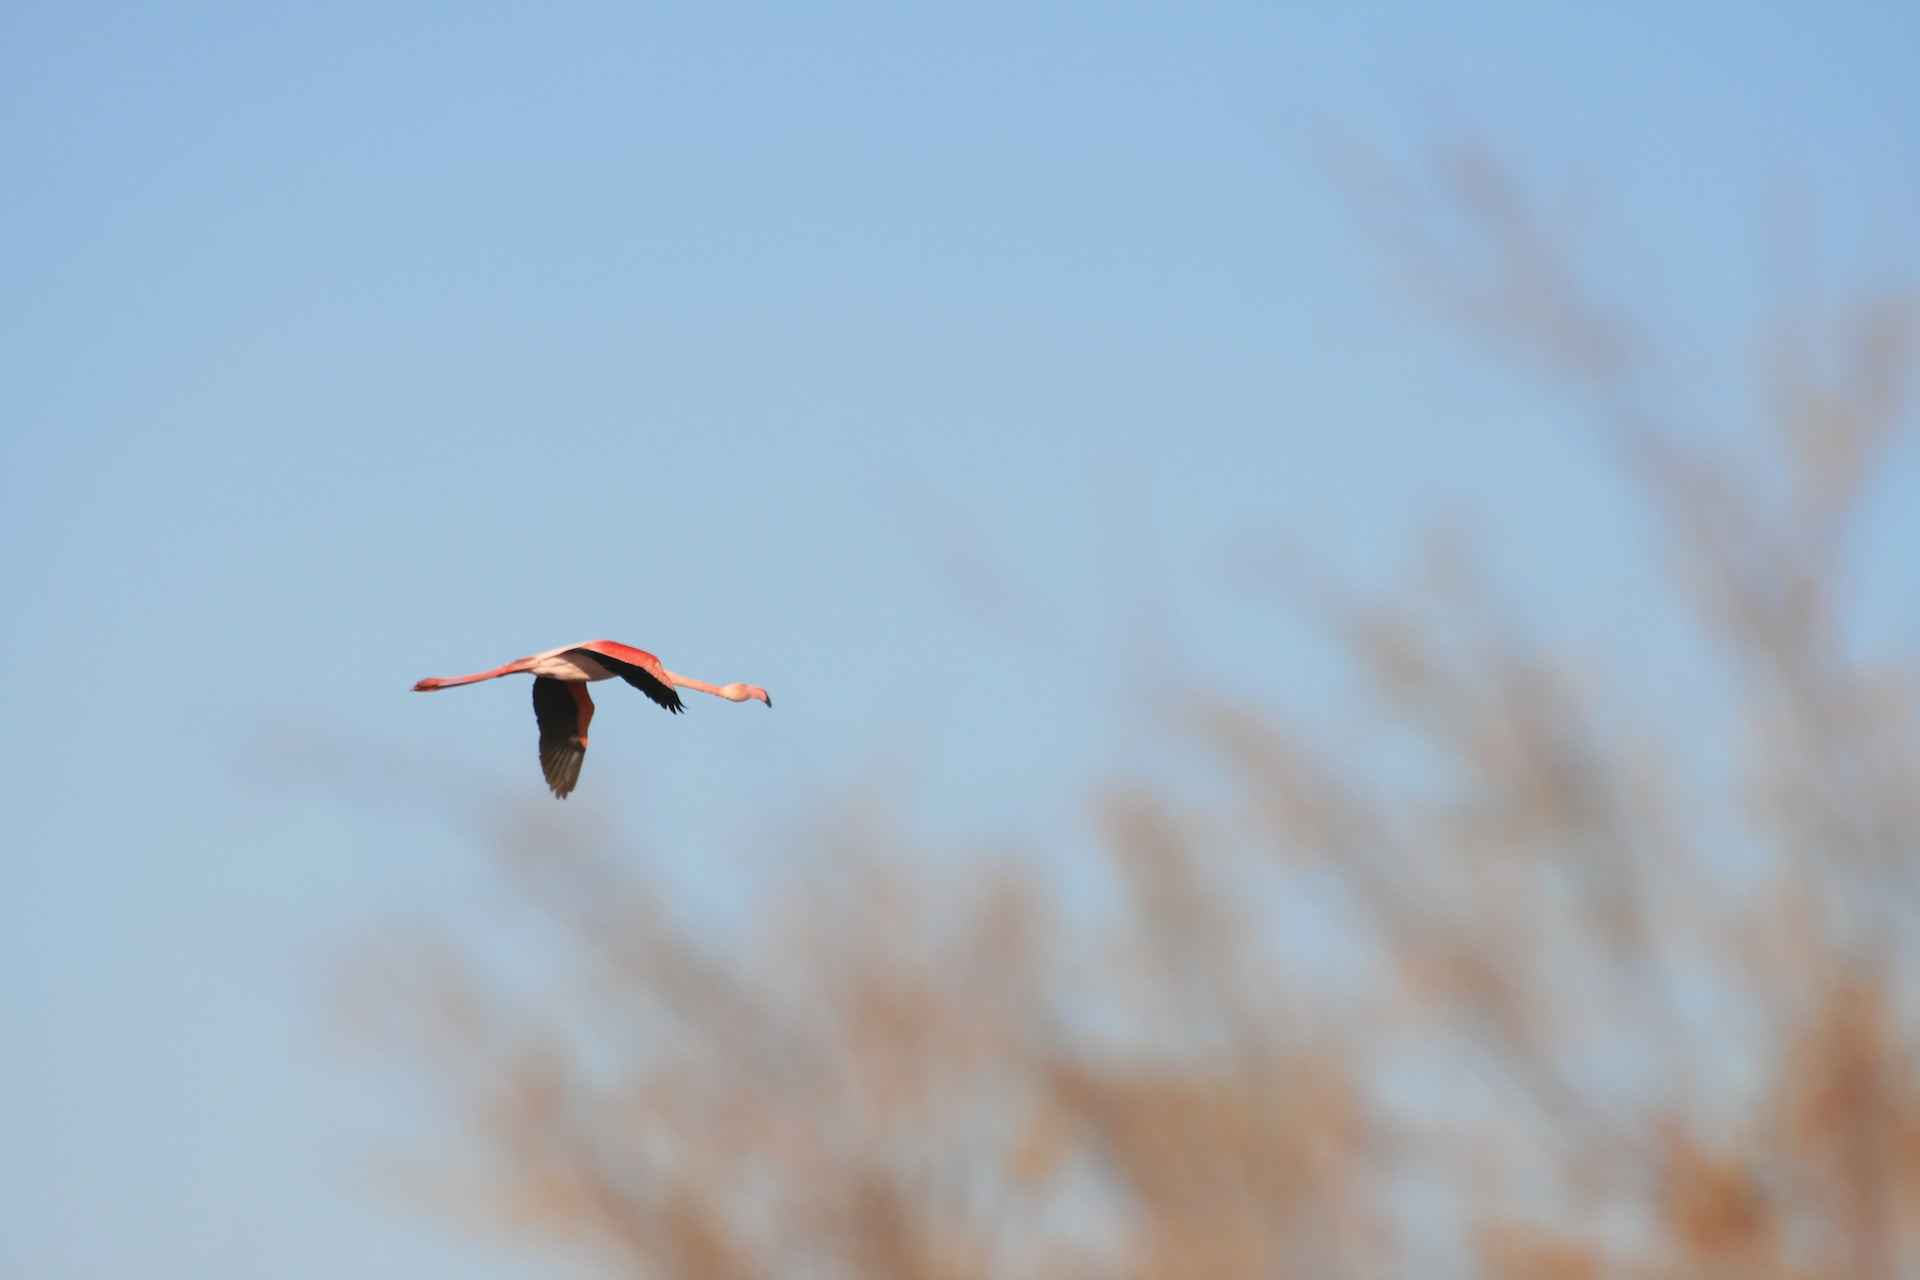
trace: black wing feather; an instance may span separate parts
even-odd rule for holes
[[[640,691],[657,705],[673,714],[684,712],[684,704],[676,689],[660,680],[645,668],[617,659],[593,649],[575,649],[568,653],[580,653],[609,670]]]
[[[556,797],[564,799],[577,785],[586,749],[578,731],[579,709],[573,697],[561,681],[542,676],[534,680],[532,690],[533,705],[539,727],[539,756],[544,777]]]

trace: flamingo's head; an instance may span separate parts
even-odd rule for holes
[[[428,677],[420,680],[412,687],[412,691],[431,691],[441,688],[444,682],[440,678]]]
[[[771,697],[764,688],[742,683],[731,683],[721,689],[721,696],[736,702],[755,700],[760,701],[771,708]]]

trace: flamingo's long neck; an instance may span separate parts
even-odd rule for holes
[[[727,698],[721,687],[704,681],[667,670],[663,666],[662,671],[667,683],[720,697]],[[731,698],[727,700],[739,700]]]

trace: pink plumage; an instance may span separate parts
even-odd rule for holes
[[[758,700],[771,708],[771,698],[763,687],[739,683],[716,685],[670,671],[650,652],[609,640],[594,640],[545,651],[478,673],[448,677],[426,677],[413,684],[413,692],[427,692],[523,673],[534,675],[533,703],[540,734],[540,756],[543,774],[555,797],[564,799],[577,785],[595,707],[585,687],[590,682],[615,678],[623,679],[665,710],[677,714],[685,710],[676,688],[687,688],[736,702]]]

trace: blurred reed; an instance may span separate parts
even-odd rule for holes
[[[1920,790],[1914,653],[1862,655],[1846,589],[1850,537],[1908,414],[1916,295],[1904,284],[1769,328],[1753,429],[1703,433],[1661,411],[1662,357],[1624,300],[1593,288],[1533,199],[1482,147],[1440,148],[1417,175],[1353,147],[1334,155],[1355,208],[1442,316],[1565,389],[1630,481],[1672,570],[1665,607],[1690,622],[1726,695],[1727,723],[1699,723],[1701,700],[1669,697],[1632,652],[1571,655],[1545,648],[1512,619],[1465,530],[1435,529],[1392,591],[1354,594],[1301,558],[1268,566],[1258,582],[1326,632],[1355,675],[1354,721],[1417,752],[1417,779],[1302,732],[1284,713],[1171,689],[1167,749],[1213,772],[1205,804],[1170,782],[1115,781],[1087,799],[1123,907],[1098,923],[1070,922],[1051,886],[1016,859],[980,859],[968,879],[930,869],[883,821],[831,828],[778,910],[743,939],[713,940],[672,921],[644,877],[603,846],[546,823],[500,833],[502,865],[542,919],[557,979],[535,994],[499,980],[471,950],[398,937],[369,952],[357,1002],[401,1012],[380,1043],[410,1040],[462,1143],[414,1184],[472,1224],[575,1246],[589,1271],[727,1280],[750,1276],[1088,1276],[1891,1277],[1920,1273],[1920,1089],[1913,1022]],[[1291,970],[1270,944],[1274,895],[1312,891],[1325,902],[1353,957],[1339,981]],[[1702,763],[1707,740],[1736,744],[1730,765]]]

